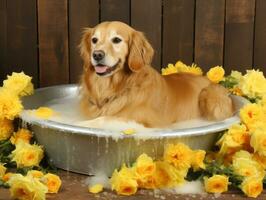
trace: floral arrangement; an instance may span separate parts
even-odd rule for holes
[[[206,193],[222,193],[227,191],[231,188],[238,188],[249,197],[258,197],[263,190],[263,185],[266,181],[265,175],[266,161],[266,80],[262,72],[258,70],[249,70],[244,74],[233,70],[229,76],[225,76],[225,72],[222,66],[215,66],[206,73],[206,77],[214,83],[222,84],[233,94],[245,97],[251,101],[240,110],[241,123],[235,124],[220,135],[212,152],[206,152],[202,150],[193,150],[183,143],[169,144],[165,147],[164,153],[161,159],[155,160],[143,152],[131,166],[122,165],[120,169],[116,169],[110,179],[111,189],[120,195],[133,195],[140,189],[158,189],[178,187],[192,180],[202,180]],[[5,80],[0,90],[0,186],[9,187],[11,196],[18,199],[29,199],[44,200],[46,193],[57,193],[61,185],[61,181],[58,176],[49,172],[50,168],[45,161],[44,148],[34,142],[34,134],[26,129],[15,130],[13,121],[23,109],[20,98],[33,93],[33,87],[30,77],[22,73],[14,73]],[[169,75],[175,73],[191,73],[197,75],[203,75],[202,69],[195,64],[189,66],[179,61],[175,64],[170,64],[162,70],[162,75]],[[35,111],[36,116],[46,119],[54,114],[50,108],[41,107]],[[90,193],[98,193],[104,190],[102,182],[87,188]],[[123,132],[127,135],[133,134],[135,130],[129,129]]]
[[[3,81],[3,85],[0,89],[0,187],[9,187],[10,191],[11,197],[16,199],[37,200],[45,200],[45,193],[57,193],[61,185],[61,181],[58,176],[48,172],[52,169],[45,160],[44,150],[42,146],[40,146],[34,142],[33,135],[31,131],[22,128],[15,131],[13,120],[19,115],[23,108],[20,98],[24,96],[31,95],[33,92],[33,85],[30,80],[33,79],[22,72],[20,73],[12,73],[12,75],[7,77],[7,79]],[[43,113],[48,113],[44,108],[45,112],[40,110],[38,114],[43,117]]]

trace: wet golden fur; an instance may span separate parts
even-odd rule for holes
[[[143,34],[120,22],[106,22],[98,25],[94,28],[85,30],[80,46],[81,52],[81,56],[84,62],[84,71],[81,80],[82,92],[81,90],[82,98],[81,102],[82,108],[90,120],[100,116],[113,116],[129,120],[134,120],[148,127],[162,127],[167,126],[177,121],[197,118],[202,116],[212,120],[218,120],[223,119],[232,115],[233,109],[232,101],[228,96],[227,90],[221,86],[215,84],[211,84],[206,77],[182,73],[165,76],[163,76],[151,67],[151,63],[154,51],[151,46]],[[91,61],[91,50],[101,48],[108,54],[112,55],[115,59],[120,60],[119,65],[110,77],[102,77],[97,75]],[[124,46],[121,44],[123,51],[114,53],[114,48],[111,44],[107,44],[107,33],[113,30],[123,38]],[[92,49],[91,38],[96,31],[100,32],[99,46],[95,45]]]

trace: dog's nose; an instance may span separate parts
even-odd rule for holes
[[[105,54],[104,51],[100,50],[97,50],[93,52],[93,57],[96,61],[100,61],[104,58]]]

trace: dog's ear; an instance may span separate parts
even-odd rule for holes
[[[80,45],[79,44],[81,58],[83,59],[84,63],[83,68],[84,66],[84,70],[86,70],[90,68],[91,66],[91,37],[93,29],[91,28],[85,28],[83,32],[83,33]]]
[[[128,65],[130,69],[134,72],[136,72],[146,65],[150,65],[151,64],[154,52],[153,48],[143,34],[143,33],[136,31],[134,31],[130,42],[129,48]]]

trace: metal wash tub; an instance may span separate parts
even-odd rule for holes
[[[145,137],[139,137],[136,135],[122,135],[118,138],[112,137],[112,131],[108,130],[75,126],[65,124],[48,120],[43,120],[29,121],[21,116],[23,124],[33,131],[39,144],[43,145],[52,163],[59,168],[84,174],[93,175],[99,172],[103,172],[109,175],[118,167],[123,163],[131,163],[135,160],[137,156],[144,152],[155,158],[160,158],[163,153],[164,146],[169,143],[183,142],[194,149],[203,149],[207,150],[212,147],[217,137],[218,132],[225,130],[233,124],[239,122],[238,111],[232,117],[220,122],[216,122],[210,125],[194,128],[181,129],[173,130],[169,129],[158,131],[154,131],[151,135],[150,133]],[[65,97],[78,91],[77,85],[60,85],[58,86],[37,89],[34,95],[24,98],[23,102],[25,109],[34,109],[46,104],[46,102],[56,98]],[[232,96],[237,111],[246,103],[246,99],[236,96]]]

